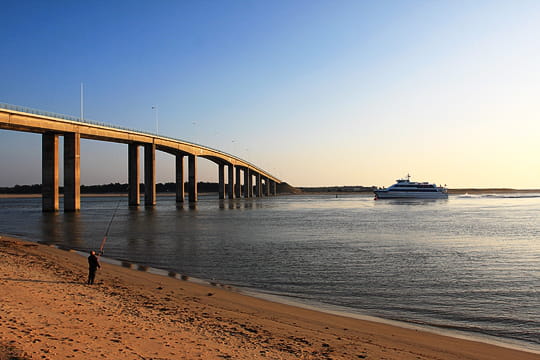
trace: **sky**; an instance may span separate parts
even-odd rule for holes
[[[327,186],[340,185],[387,186],[410,173],[413,180],[434,182],[451,188],[480,187],[540,188],[540,1],[455,0],[367,1],[356,0],[194,1],[72,1],[68,0],[0,1],[3,15],[0,24],[0,102],[76,116],[80,116],[82,83],[85,119],[178,138],[228,152],[259,166],[293,186]],[[41,135],[0,130],[0,186],[41,183]],[[81,184],[127,183],[127,145],[82,139],[81,144]],[[174,181],[174,157],[157,152],[157,182]],[[202,158],[199,162],[199,181],[217,181],[218,166]]]

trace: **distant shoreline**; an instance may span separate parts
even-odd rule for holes
[[[501,188],[456,188],[454,189],[448,189],[448,194],[479,194],[502,193],[540,193],[540,189],[523,189]],[[317,187],[312,190],[309,188],[304,188],[300,187],[298,188],[301,192],[297,194],[373,194],[373,190],[362,190],[358,191],[344,190],[338,190],[340,189],[335,187],[321,188]]]
[[[448,189],[449,194],[479,194],[502,193],[540,193],[540,189],[515,189],[493,188],[488,188],[484,189],[480,188],[467,188],[463,189]]]

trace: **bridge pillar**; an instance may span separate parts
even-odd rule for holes
[[[220,164],[222,163],[218,164],[219,173],[218,176],[218,189],[219,199],[224,199],[225,197],[225,183],[224,168],[224,164]]]
[[[185,196],[184,181],[184,155],[180,154],[176,154],[175,156],[176,164],[176,202],[179,203],[183,203],[184,201]]]
[[[264,193],[265,196],[270,196],[270,180],[269,178],[265,178],[265,182]]]
[[[58,134],[47,132],[42,135],[42,211],[46,212],[51,211],[59,211],[59,188],[58,169],[59,165],[58,156]]]
[[[140,206],[140,181],[139,170],[140,166],[139,149],[139,145],[135,143],[129,143],[128,146],[128,202],[129,206]]]
[[[244,168],[244,198],[249,198],[250,196],[250,184],[251,183],[250,176],[250,172],[249,168]]]
[[[234,192],[235,188],[234,179],[234,165],[230,164],[228,164],[228,180],[227,191],[227,195],[229,199],[233,199],[235,198],[235,194]]]
[[[241,196],[241,171],[240,167],[236,166],[236,175],[235,192],[235,196],[236,198],[240,198]]]
[[[252,172],[251,174],[251,178],[252,184],[251,182],[252,197],[258,197],[258,186],[257,177],[257,173]]]
[[[188,194],[189,202],[197,202],[198,195],[197,192],[197,168],[196,170],[197,165],[196,156],[194,155],[188,155],[188,173],[189,171],[188,179],[189,183],[188,188],[189,186]]]
[[[153,143],[151,144],[144,144],[144,162],[145,182],[145,207],[152,207],[156,205],[156,186],[155,163],[155,153],[156,147]]]
[[[253,172],[250,171],[249,182],[249,196],[250,198],[254,197],[254,186],[255,188],[254,180],[254,176]]]
[[[256,197],[262,197],[262,180],[261,175],[260,173],[256,173]]]
[[[271,180],[271,192],[273,196],[274,194],[274,197],[277,193],[276,186],[277,188],[277,183],[275,181]]]
[[[66,133],[64,136],[64,211],[71,212],[80,210],[80,133]]]

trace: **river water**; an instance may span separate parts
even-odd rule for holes
[[[148,265],[256,291],[327,309],[371,316],[492,337],[540,352],[540,194],[452,196],[447,200],[415,201],[373,200],[373,196],[351,195],[329,195],[285,196],[257,199],[216,200],[216,196],[202,196],[196,206],[176,206],[174,197],[161,196],[155,209],[129,209],[125,197],[99,197],[83,198],[80,213],[41,213],[41,199],[0,199],[0,233],[86,250],[99,248],[110,221],[111,225],[105,248],[105,256]]]

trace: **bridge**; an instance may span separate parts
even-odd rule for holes
[[[80,138],[127,144],[128,162],[128,201],[130,206],[140,206],[140,147],[144,150],[144,207],[156,206],[156,165],[155,156],[157,149],[175,156],[176,192],[176,203],[183,203],[185,198],[184,179],[184,157],[188,157],[188,199],[190,203],[197,202],[198,197],[197,186],[197,158],[202,157],[215,163],[218,167],[219,199],[242,197],[249,198],[276,195],[276,184],[281,183],[278,178],[250,163],[237,157],[215,149],[181,140],[85,120],[76,117],[0,103],[0,129],[37,133],[42,134],[42,211],[59,211],[59,135],[64,137],[63,157],[64,161],[64,212],[80,211]],[[227,183],[224,181],[227,174]]]

